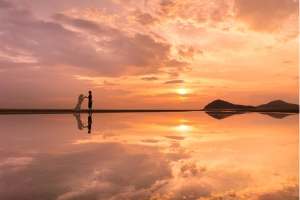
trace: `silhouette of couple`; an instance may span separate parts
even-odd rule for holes
[[[78,112],[79,112],[81,108],[81,105],[84,99],[87,98],[88,98],[88,104],[89,112],[93,111],[92,110],[92,102],[93,104],[92,97],[92,93],[93,92],[89,91],[89,95],[87,96],[82,95],[84,94],[80,94],[78,98],[78,102],[75,108],[73,109]]]
[[[92,119],[92,112],[91,114],[92,108],[92,102],[93,104],[92,97],[92,93],[93,92],[89,91],[89,95],[87,96],[82,95],[84,94],[80,94],[78,98],[78,102],[75,108],[73,109],[78,112],[73,114],[76,118],[78,126],[78,129],[81,130],[84,128],[88,128],[88,133],[91,133]],[[88,121],[88,125],[86,126],[84,126],[81,120],[80,113],[81,105],[83,101],[86,98],[88,98],[88,106],[89,110]]]

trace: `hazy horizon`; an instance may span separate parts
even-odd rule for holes
[[[214,101],[210,102],[202,108],[195,108],[195,109],[164,109],[162,108],[162,109],[147,109],[147,108],[144,108],[144,109],[135,109],[135,108],[132,108],[132,109],[130,108],[117,109],[117,108],[102,108],[102,109],[93,109],[95,111],[95,110],[198,110],[198,111],[202,111],[202,110],[205,111],[205,106],[206,106],[211,103],[213,103],[214,101],[220,100],[220,99],[214,100]],[[254,107],[262,106],[262,105],[268,104],[268,103],[274,102],[274,101],[281,101],[281,100],[275,100],[270,102],[268,102],[264,104],[260,104],[260,105],[242,105],[242,106],[254,106]],[[18,110],[18,109],[29,109],[30,110],[31,108],[2,108],[0,107],[0,110],[3,109],[5,110],[5,109],[12,109],[12,110],[15,109]],[[70,109],[70,110],[74,110],[74,108],[49,108],[50,110],[53,109],[54,111],[55,109],[66,109],[67,110]],[[82,107],[81,110],[88,110],[88,108],[86,108],[86,105],[84,105],[84,103],[82,104]],[[32,109],[43,110],[43,109],[48,109],[48,108],[32,108]],[[216,108],[217,110],[220,110],[220,112],[222,112],[222,108]],[[241,104],[236,103],[232,105],[241,105]],[[221,100],[221,101],[223,101],[223,102],[227,102],[227,101]],[[280,106],[278,107],[279,110],[281,108]],[[245,110],[245,109],[240,109],[242,111]],[[284,102],[290,104],[289,102]],[[297,105],[299,105],[299,103],[296,103]],[[232,102],[228,102],[228,103],[232,103]],[[227,109],[225,108],[225,110]],[[286,112],[287,110],[285,110]],[[284,111],[284,109],[283,110]]]
[[[299,0],[254,0],[250,2],[246,0],[211,1],[205,0],[198,1],[186,0],[128,0],[87,1],[71,0],[46,2],[35,0],[0,0],[0,92],[0,108],[51,109],[73,109],[80,94],[88,95],[88,90],[93,92],[93,109],[201,109],[210,102],[220,99],[236,104],[257,106],[275,100],[282,100],[289,103],[299,104],[299,43],[298,30]],[[87,102],[83,102],[82,109],[87,109]]]

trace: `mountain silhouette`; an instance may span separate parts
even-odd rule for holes
[[[236,110],[247,109],[247,110],[251,109],[255,109],[255,107],[253,106],[248,106],[236,104],[233,104],[223,100],[217,99],[219,100],[216,100],[210,103],[204,107],[204,110],[219,109],[232,109]]]
[[[268,109],[284,110],[299,110],[299,105],[295,104],[288,103],[281,100],[274,100],[276,101],[272,101],[266,104],[263,104],[256,107],[257,109],[270,110]]]
[[[260,105],[255,107],[255,106],[244,105],[234,104],[231,103],[223,100],[218,99],[208,104],[204,107],[204,110],[239,110],[258,111],[269,111],[267,110],[274,111],[280,111],[278,112],[287,111],[291,111],[295,112],[295,111],[299,112],[299,105],[295,104],[288,103],[281,100],[277,100],[269,102],[270,103]]]

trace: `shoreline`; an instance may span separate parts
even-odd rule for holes
[[[81,109],[79,112],[74,110],[75,109],[0,109],[0,115],[5,114],[65,114],[84,113],[89,113],[89,110],[87,109]],[[143,112],[183,112],[198,111],[202,111],[200,110],[160,110],[158,109],[154,110],[138,109],[140,110],[130,109],[104,109],[95,109],[90,112],[92,113],[124,113]]]
[[[150,112],[192,112],[196,111],[205,112],[240,112],[249,113],[253,112],[274,113],[285,113],[298,114],[300,110],[282,110],[276,109],[278,110],[262,109],[244,109],[246,110],[241,109],[237,110],[238,109],[196,109],[174,110],[168,109],[164,110],[156,109],[149,110],[145,109],[141,109],[137,110],[133,109],[101,109],[95,109],[90,112],[93,113],[129,113]],[[80,110],[80,112],[75,111],[72,109],[0,109],[0,115],[7,114],[62,114],[83,113],[89,113],[88,109],[84,109]]]

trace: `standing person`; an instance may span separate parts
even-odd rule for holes
[[[88,97],[86,96],[83,98],[88,98],[88,103],[89,113],[92,109],[92,102],[93,104],[92,97],[92,93],[93,92],[89,91],[89,96]]]

